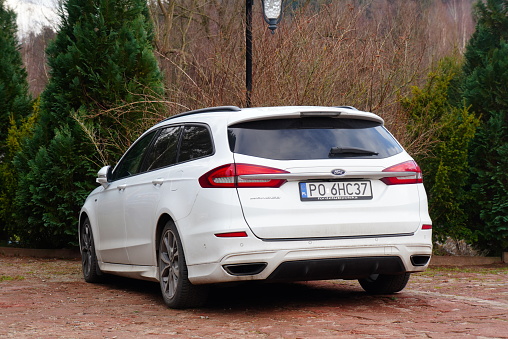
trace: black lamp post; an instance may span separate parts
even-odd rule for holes
[[[254,0],[246,0],[246,107],[251,107],[252,78],[252,8]],[[283,0],[262,0],[264,18],[273,34],[282,17],[282,4]]]

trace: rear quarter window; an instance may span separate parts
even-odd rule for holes
[[[210,132],[207,127],[203,126],[196,126],[192,125],[190,126],[185,126],[182,137],[179,155],[178,162],[182,162],[204,157],[213,154],[214,150],[213,148],[213,144]]]
[[[232,152],[258,157],[279,160],[335,159],[340,158],[364,158],[368,159],[385,158],[404,151],[391,134],[378,122],[366,120],[343,118],[292,118],[290,119],[277,119],[246,122],[229,126],[228,133],[230,147]]]

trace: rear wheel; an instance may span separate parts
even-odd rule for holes
[[[83,223],[80,230],[80,249],[82,260],[82,268],[83,274],[85,281],[90,283],[94,283],[102,281],[103,275],[99,267],[97,258],[96,256],[94,240],[91,226],[90,222],[88,218],[86,218]]]
[[[170,221],[165,226],[160,239],[158,264],[159,268],[159,278],[162,295],[165,302],[170,308],[185,308],[201,306],[206,300],[208,286],[194,285],[188,280],[188,273],[184,254],[182,244],[175,225]]]
[[[368,293],[373,294],[390,294],[398,292],[405,288],[410,277],[410,273],[404,273],[397,275],[393,275],[373,274],[367,278],[358,280],[363,289]]]

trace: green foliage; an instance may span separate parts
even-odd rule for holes
[[[14,198],[17,188],[18,173],[13,163],[14,157],[21,149],[21,145],[26,138],[31,136],[34,124],[37,119],[39,111],[39,105],[37,100],[34,105],[33,113],[28,117],[23,119],[18,123],[11,117],[10,125],[7,136],[5,153],[3,160],[0,164],[0,219],[2,222],[4,231],[8,235],[12,235],[14,222],[13,214],[14,208]]]
[[[83,178],[93,178],[95,170],[87,159],[88,151],[87,144],[78,126],[70,127],[65,125],[55,130],[53,137],[48,144],[38,147],[34,153],[21,153],[16,159],[16,168],[26,170],[26,175],[20,175],[16,197],[16,211],[15,215],[17,224],[16,234],[21,239],[22,245],[31,247],[48,248],[66,246],[75,241],[77,234],[76,226],[78,213],[84,198],[93,186],[93,180],[83,180]],[[40,133],[41,126],[37,125],[35,134]]]
[[[117,158],[122,151],[123,144],[132,141],[130,132],[152,106],[144,104],[147,91],[157,96],[162,93],[161,77],[151,44],[152,33],[145,0],[67,0],[61,9],[61,26],[54,41],[48,49],[49,63],[51,67],[51,79],[41,98],[41,111],[32,136],[23,145],[22,152],[16,156],[15,163],[19,176],[15,203],[16,233],[24,246],[52,248],[73,245],[77,243],[77,219],[82,203],[95,184],[95,174],[101,161],[97,152],[97,140],[111,140],[100,148],[108,159]],[[125,143],[114,144],[119,139]],[[130,108],[122,111],[119,106]]]
[[[474,199],[470,204],[476,208],[470,210],[472,220],[476,229],[480,232],[483,245],[497,252],[508,249],[508,177],[506,170],[508,163],[508,134],[507,111],[493,113],[488,121],[484,122],[474,141],[471,156],[473,177],[472,184],[472,195]]]
[[[61,9],[62,25],[53,44],[48,49],[49,62],[52,72],[52,78],[43,96],[43,110],[49,113],[45,123],[50,131],[62,123],[73,124],[76,117],[84,124],[92,122],[92,129],[96,131],[98,143],[108,143],[104,150],[106,160],[115,160],[121,155],[132,138],[131,132],[150,107],[146,103],[147,95],[160,96],[162,92],[162,78],[152,50],[153,33],[146,2],[138,0],[123,1],[91,0],[84,1],[68,0]],[[114,108],[125,105],[124,111],[119,111]],[[70,116],[71,111],[78,112],[78,116]]]
[[[4,153],[4,148],[11,117],[16,121],[27,116],[30,112],[30,103],[31,99],[28,95],[28,88],[26,71],[24,70],[17,40],[16,39],[17,28],[16,23],[16,14],[11,10],[5,9],[4,0],[0,0],[0,80],[0,154]]]
[[[508,248],[508,174],[506,170],[508,163],[508,90],[506,85],[508,81],[508,1],[504,0],[489,0],[485,2],[480,2],[476,5],[478,20],[476,31],[469,42],[466,54],[465,76],[463,84],[463,94],[466,101],[482,121],[472,145],[470,156],[470,165],[472,173],[470,186],[472,198],[469,211],[472,227],[479,233],[481,245],[495,253]]]
[[[467,187],[469,173],[468,168],[468,156],[469,146],[480,120],[468,111],[467,107],[455,107],[450,102],[450,93],[455,92],[454,81],[460,72],[460,67],[455,59],[447,58],[442,61],[436,71],[429,74],[428,82],[422,89],[414,88],[411,97],[402,99],[401,104],[408,112],[410,116],[407,127],[413,138],[417,138],[419,134],[431,132],[428,142],[428,153],[414,156],[424,172],[424,183],[429,196],[429,212],[433,221],[434,234],[440,239],[449,236],[460,239],[472,240],[474,235],[468,227],[467,219],[466,204],[470,199]]]
[[[30,113],[31,98],[28,94],[27,74],[24,70],[18,44],[16,38],[17,29],[16,24],[16,16],[14,12],[5,8],[4,0],[0,0],[0,123],[0,241],[8,237],[8,227],[12,224],[11,214],[13,188],[16,180],[12,162],[14,154],[18,149],[16,131]]]

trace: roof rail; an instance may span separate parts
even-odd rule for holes
[[[358,109],[352,106],[335,106],[335,108],[345,108],[349,109],[358,110]]]
[[[240,108],[236,106],[220,106],[216,107],[211,107],[194,110],[177,114],[169,117],[159,122],[159,123],[175,118],[190,115],[202,113],[223,112],[234,112],[241,111],[241,108]]]

